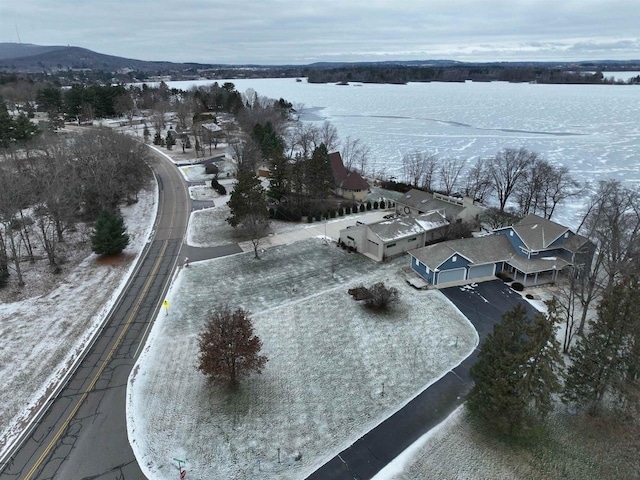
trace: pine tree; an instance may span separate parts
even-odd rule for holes
[[[556,313],[558,309],[557,300],[546,301],[548,314],[545,316],[541,314],[535,315],[532,321],[526,326],[526,333],[528,340],[528,349],[530,355],[524,366],[524,374],[521,387],[522,395],[529,400],[530,414],[534,417],[544,417],[552,410],[552,394],[560,391],[561,387],[558,377],[558,370],[563,366],[563,360],[560,351],[560,344],[556,338],[556,330],[561,322]]]
[[[563,397],[564,402],[586,409],[592,414],[597,414],[608,394],[621,401],[621,406],[626,407],[636,404],[640,390],[638,383],[640,371],[640,298],[640,282],[635,278],[629,278],[615,285],[609,292],[605,293],[599,306],[597,319],[589,322],[590,327],[586,336],[581,338],[570,354],[572,365],[568,368]]]
[[[38,126],[32,122],[24,113],[17,116],[14,122],[15,127],[14,132],[15,139],[18,141],[26,141],[30,140],[40,133]]]
[[[314,151],[311,158],[305,162],[305,183],[308,194],[312,199],[321,200],[325,199],[330,193],[334,180],[327,149],[325,145],[321,143]]]
[[[230,197],[228,204],[232,215],[226,221],[235,228],[242,222],[245,217],[251,214],[263,215],[268,219],[268,212],[264,189],[262,187],[260,181],[254,172],[246,169],[238,171],[238,181]]]
[[[6,104],[3,98],[0,95],[0,147],[7,148],[15,139],[15,123],[8,111]]]
[[[273,157],[270,163],[269,189],[267,193],[270,197],[277,201],[287,197],[291,192],[290,182],[289,178],[291,169],[289,164],[289,160],[283,155],[278,155]]]
[[[106,211],[102,211],[98,216],[93,234],[91,238],[93,252],[99,255],[112,255],[121,253],[129,242],[129,236],[126,232],[126,227],[121,216],[112,214]]]
[[[198,369],[208,376],[214,382],[221,382],[234,387],[242,376],[246,376],[253,372],[260,374],[268,360],[266,356],[259,355],[262,345],[261,340],[254,334],[252,322],[247,311],[239,308],[232,312],[228,305],[211,313],[204,330],[199,337],[199,345],[200,353]]]
[[[467,403],[470,412],[501,434],[516,436],[526,432],[534,423],[536,419],[541,418],[550,410],[551,395],[560,389],[556,373],[559,356],[559,343],[554,339],[555,325],[554,319],[538,315],[532,320],[528,319],[526,310],[522,304],[518,304],[514,309],[503,314],[501,323],[495,325],[493,333],[488,336],[480,351],[477,362],[471,369],[471,376],[476,383],[469,395]]]

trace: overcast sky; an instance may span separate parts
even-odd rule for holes
[[[640,0],[144,0],[0,0],[0,42],[79,46],[101,53],[143,60],[239,64],[303,64],[321,61],[364,61],[449,59],[465,61],[567,60],[640,59]]]

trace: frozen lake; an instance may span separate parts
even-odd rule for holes
[[[437,154],[440,158],[459,157],[468,161],[494,156],[500,149],[524,147],[536,152],[552,163],[566,165],[577,179],[594,181],[613,178],[640,185],[640,86],[514,84],[502,82],[480,83],[411,83],[406,85],[356,84],[345,86],[330,84],[310,84],[288,79],[230,79],[241,93],[252,87],[259,95],[275,98],[285,98],[297,107],[304,106],[304,119],[308,121],[328,120],[335,125],[341,138],[358,138],[371,148],[368,174],[402,177],[401,159],[407,152],[424,151]],[[212,81],[196,82],[168,82],[171,87],[187,89],[196,84],[208,84]],[[557,218],[573,223],[568,211]]]

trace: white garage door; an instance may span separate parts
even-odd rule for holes
[[[470,267],[468,277],[469,279],[495,275],[495,264],[491,264]]]
[[[447,270],[439,272],[438,277],[438,284],[446,283],[456,281],[465,280],[466,268],[461,268],[459,269]]]

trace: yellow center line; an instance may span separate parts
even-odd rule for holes
[[[163,246],[146,283],[122,331],[88,387],[79,400],[56,434],[23,480],[30,480],[30,479],[62,435],[90,392],[92,391],[99,378],[117,349],[133,321],[150,287],[154,277],[159,267],[168,246],[168,240],[165,240]]]

